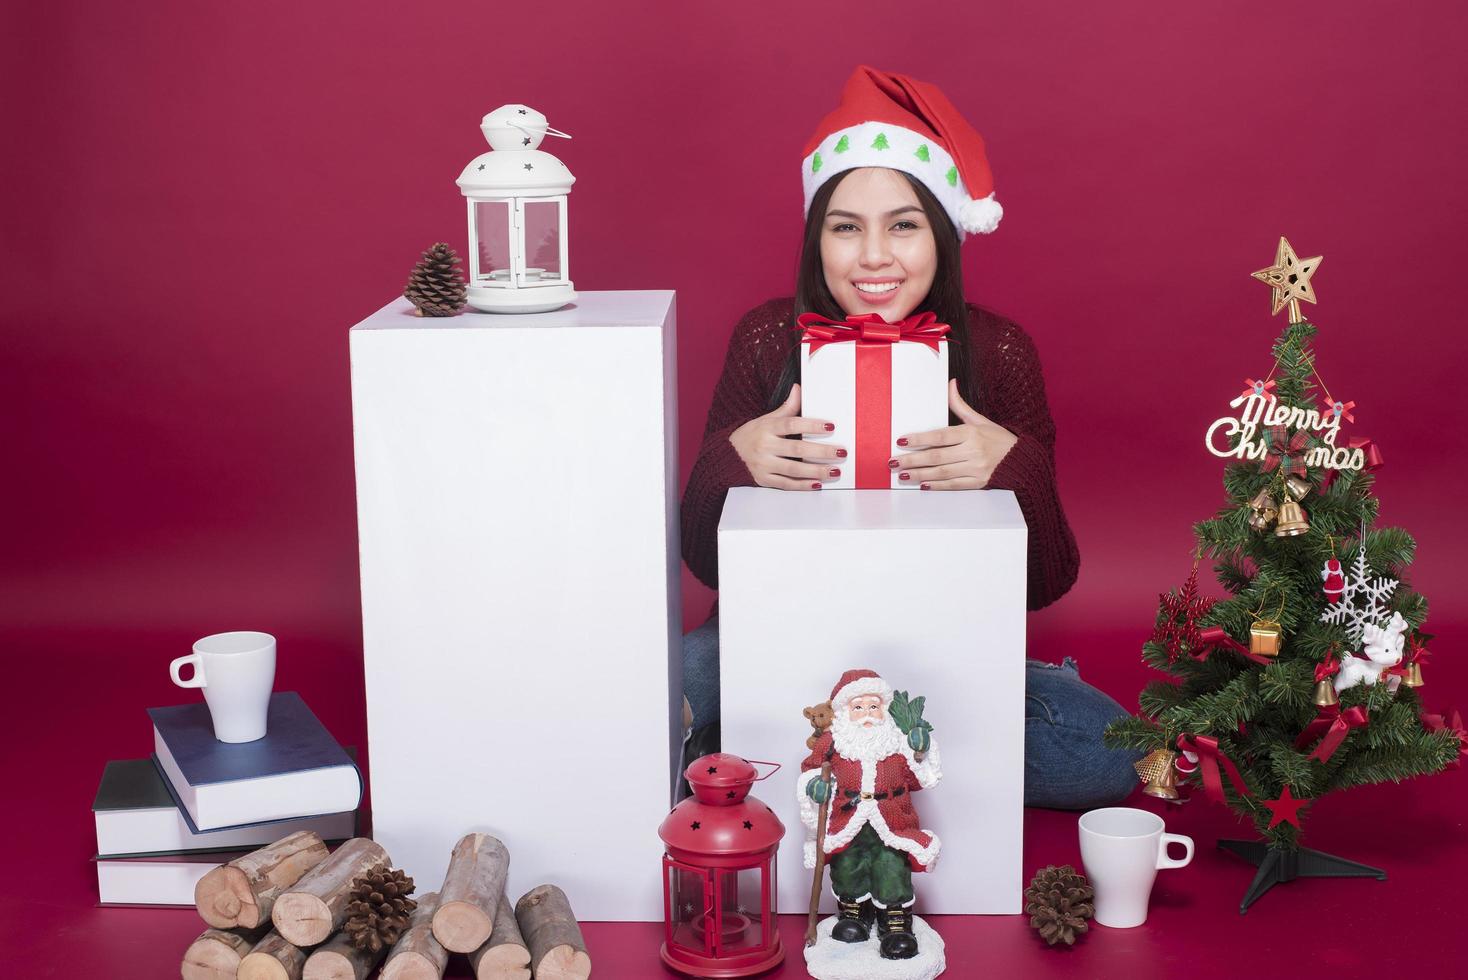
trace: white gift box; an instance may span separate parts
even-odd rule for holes
[[[924,713],[942,750],[943,780],[913,797],[922,825],[943,842],[935,869],[914,877],[919,912],[954,914],[1015,913],[1021,911],[1027,529],[1012,491],[951,491],[927,493],[791,493],[761,488],[734,488],[729,494],[719,526],[720,638],[722,747],[739,756],[783,763],[784,769],[758,785],[757,795],[777,812],[788,829],[778,857],[779,908],[786,913],[806,910],[812,874],[801,866],[804,835],[794,787],[811,729],[801,709],[827,700],[840,674],[848,668],[873,668],[896,689],[927,697]],[[823,905],[834,909],[828,878]]]
[[[832,432],[803,437],[846,447],[849,455],[839,463],[841,477],[822,481],[824,489],[918,489],[918,482],[900,480],[887,461],[910,450],[897,447],[894,440],[903,435],[940,428],[948,425],[948,343],[940,339],[872,343],[855,338],[828,342],[801,340],[801,412],[804,417],[824,419],[836,424]]]
[[[405,300],[394,301],[350,332],[371,801],[374,836],[426,893],[440,886],[454,842],[472,830],[502,838],[511,853],[509,895],[548,881],[563,886],[583,920],[661,920],[662,908],[656,829],[668,810],[682,735],[674,295],[671,291],[582,292],[574,305],[550,313],[417,318]]]

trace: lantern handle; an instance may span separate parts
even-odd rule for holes
[[[753,760],[745,759],[752,765],[762,765],[775,767],[771,771],[761,776],[756,777],[755,782],[761,781],[775,774],[781,768],[781,764],[757,760]]]
[[[545,134],[571,139],[571,135],[547,125],[544,131]],[[518,129],[522,132],[529,134],[532,131],[526,127],[512,121],[508,124],[514,128]]]

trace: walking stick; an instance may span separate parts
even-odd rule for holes
[[[805,943],[806,947],[812,947],[817,941],[818,908],[825,861],[824,842],[829,809],[834,802],[834,790],[831,796],[821,807],[818,815],[816,833],[816,859],[808,917],[808,924]],[[829,781],[831,768],[829,749],[820,774],[821,781]]]

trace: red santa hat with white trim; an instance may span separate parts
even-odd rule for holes
[[[884,705],[890,703],[893,696],[893,688],[872,669],[851,669],[844,672],[832,690],[830,702],[834,712],[839,713],[856,697],[875,694],[882,698]]]
[[[859,167],[886,167],[908,173],[928,187],[953,221],[961,243],[967,232],[988,233],[996,229],[1004,211],[994,197],[993,182],[982,136],[963,118],[939,88],[930,83],[860,65],[846,82],[839,106],[826,116],[804,148],[802,164],[804,211],[808,215],[815,192],[829,177]]]

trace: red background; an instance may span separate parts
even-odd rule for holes
[[[1454,703],[1464,671],[1455,657],[1468,615],[1453,562],[1463,551],[1458,284],[1464,257],[1464,7],[1451,3],[1226,4],[559,4],[533,16],[505,5],[312,2],[102,4],[59,1],[6,8],[3,264],[5,356],[0,361],[6,541],[0,552],[0,612],[12,715],[11,768],[31,775],[2,818],[36,843],[9,872],[3,900],[44,893],[63,931],[91,898],[88,804],[104,759],[143,756],[150,745],[143,707],[177,701],[163,665],[204,632],[264,628],[281,638],[280,687],[299,689],[343,741],[364,741],[346,328],[397,294],[420,250],[440,239],[464,249],[463,207],[453,178],[482,147],[478,117],[504,102],[526,101],[575,138],[548,146],[580,177],[571,198],[572,274],[579,289],[676,288],[679,297],[681,471],[691,465],[731,325],[752,304],[791,292],[800,224],[799,149],[862,61],[937,82],[985,135],[1006,217],[996,235],[972,237],[964,250],[968,296],[1018,320],[1037,339],[1058,431],[1058,479],[1084,558],[1076,589],[1031,621],[1033,655],[1078,655],[1085,673],[1131,707],[1145,674],[1136,658],[1159,592],[1187,575],[1191,523],[1219,505],[1221,465],[1202,450],[1202,433],[1248,376],[1261,376],[1280,324],[1249,272],[1270,263],[1279,234],[1325,261],[1317,278],[1320,370],[1388,458],[1379,483],[1384,520],[1409,527],[1421,544],[1411,581],[1433,601],[1429,703]],[[1415,914],[1386,925],[1370,956],[1432,951],[1454,901],[1433,879],[1466,861],[1459,839],[1462,774],[1358,792],[1320,803],[1311,841],[1392,865],[1387,884],[1299,885],[1297,893],[1355,919],[1367,894]],[[1164,959],[1187,912],[1228,910],[1246,875],[1210,853],[1172,879],[1174,899],[1125,948]],[[1074,859],[1073,819],[1039,814],[1032,864]],[[524,468],[540,479],[575,478],[575,447],[541,446],[528,428]],[[171,958],[194,925],[172,912],[156,928]],[[1177,830],[1199,833],[1218,817],[1199,804],[1170,816]],[[685,576],[689,626],[707,610],[709,595]],[[94,928],[140,936],[90,912]]]

